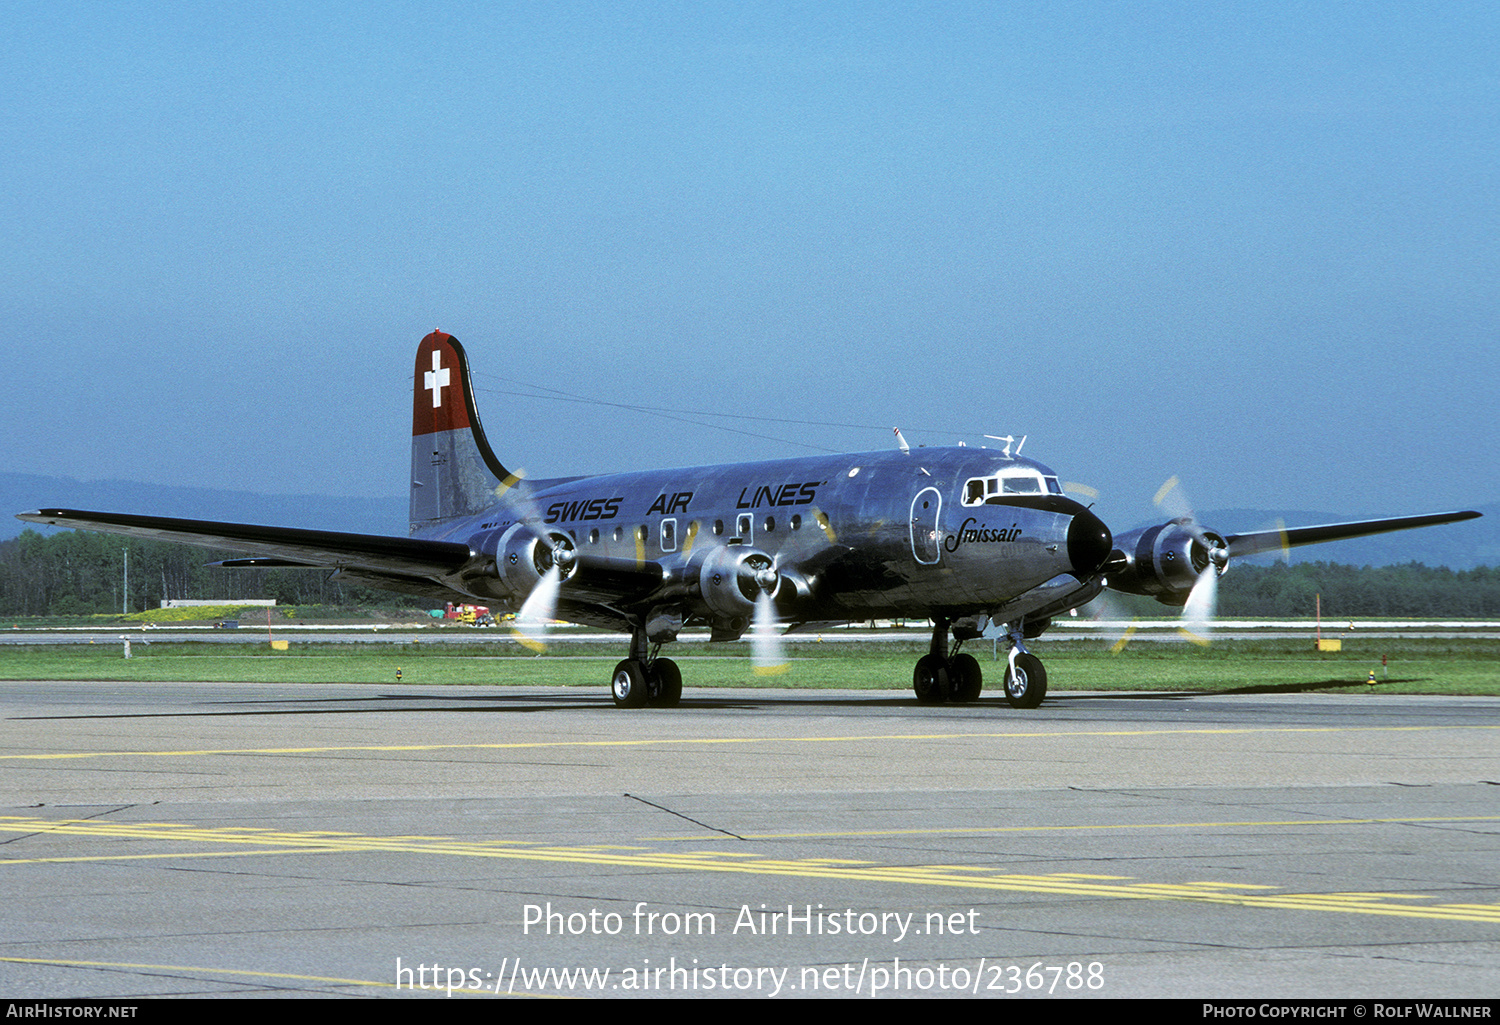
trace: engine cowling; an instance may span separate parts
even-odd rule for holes
[[[1226,540],[1217,532],[1192,529],[1181,519],[1117,536],[1115,549],[1102,568],[1109,589],[1153,597],[1165,604],[1183,606],[1200,575],[1214,560],[1209,546],[1227,550]]]
[[[757,600],[762,592],[774,594],[780,583],[780,576],[770,555],[755,548],[732,545],[713,550],[703,561],[697,575],[699,593],[710,611],[721,618],[747,620],[754,613]]]
[[[492,531],[474,538],[470,543],[477,555],[475,572],[465,574],[466,581],[477,592],[518,602],[523,601],[549,571],[556,567],[563,582],[573,576],[577,569],[576,544],[571,537],[560,531],[539,531],[520,522],[502,531]]]

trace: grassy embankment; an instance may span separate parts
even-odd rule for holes
[[[604,686],[613,664],[623,655],[619,645],[557,641],[540,657],[497,635],[494,643],[468,645],[416,644],[335,645],[293,638],[289,652],[272,652],[267,644],[147,644],[144,637],[132,643],[132,659],[123,659],[120,646],[0,646],[0,679],[340,683],[394,684],[399,667],[403,685]],[[1303,640],[1223,641],[1205,649],[1187,644],[1139,642],[1114,656],[1092,641],[1039,641],[1034,650],[1046,661],[1051,691],[1107,690],[1208,692],[1326,690],[1364,692],[1369,671],[1376,671],[1376,692],[1500,695],[1500,641],[1481,639],[1388,639],[1371,637],[1347,640],[1341,653],[1317,653]],[[925,646],[914,641],[821,643],[803,640],[788,645],[789,673],[762,678],[751,673],[746,644],[682,644],[673,651],[688,685],[866,689],[909,688],[913,663]],[[1004,664],[991,661],[991,645],[982,641],[970,648],[984,669],[987,694],[997,693]]]

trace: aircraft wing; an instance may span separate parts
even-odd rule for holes
[[[40,524],[83,529],[245,552],[258,558],[230,561],[230,565],[320,567],[352,571],[365,575],[404,577],[430,577],[455,571],[471,557],[470,548],[465,544],[400,537],[61,509],[46,509],[17,514],[19,519]]]
[[[1225,538],[1231,554],[1236,557],[1280,550],[1287,548],[1472,519],[1482,515],[1476,511],[1456,511],[1415,516],[1339,523],[1229,535]]]

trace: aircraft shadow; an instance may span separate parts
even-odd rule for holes
[[[1210,690],[1160,692],[1139,691],[1112,693],[1095,693],[1087,695],[1068,695],[1048,696],[1046,705],[1065,703],[1071,697],[1075,700],[1132,700],[1151,699],[1184,700],[1196,698],[1218,696],[1291,694],[1321,691],[1371,687],[1367,680],[1338,679],[1325,681],[1251,686]],[[1375,685],[1421,683],[1421,678],[1399,678],[1377,681]]]
[[[418,693],[392,693],[368,697],[333,697],[266,701],[242,700],[211,703],[215,707],[186,710],[8,717],[13,720],[72,720],[390,714],[417,712],[493,713],[518,714],[565,711],[592,712],[612,708],[608,696],[595,693],[566,693],[540,700],[535,694],[466,695],[460,702],[442,703],[443,696]],[[967,704],[921,704],[913,697],[812,697],[807,691],[790,698],[761,690],[731,697],[694,697],[689,690],[676,709],[640,709],[640,713],[665,712],[688,714],[695,710],[720,710],[773,708],[838,709],[911,709],[926,715],[944,711],[993,710],[1012,711],[1001,697],[985,697]],[[1195,691],[1060,694],[1049,696],[1042,710],[1076,707],[1086,702],[1182,701],[1215,696],[1288,694],[1369,687],[1368,681],[1330,680]],[[1419,682],[1404,678],[1378,681],[1377,685]],[[270,705],[277,707],[229,707]]]

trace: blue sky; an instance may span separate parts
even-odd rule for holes
[[[1488,4],[981,4],[11,3],[0,84],[0,218],[5,240],[0,301],[13,355],[0,410],[6,470],[279,492],[405,495],[412,357],[420,336],[439,326],[467,344],[489,437],[502,458],[535,477],[887,447],[898,424],[913,444],[982,443],[982,434],[1028,434],[1025,452],[1100,490],[1100,509],[1115,524],[1148,519],[1157,486],[1177,473],[1200,508],[1249,507],[1391,514],[1471,506],[1500,499],[1496,394],[1500,389],[1500,9]]]

